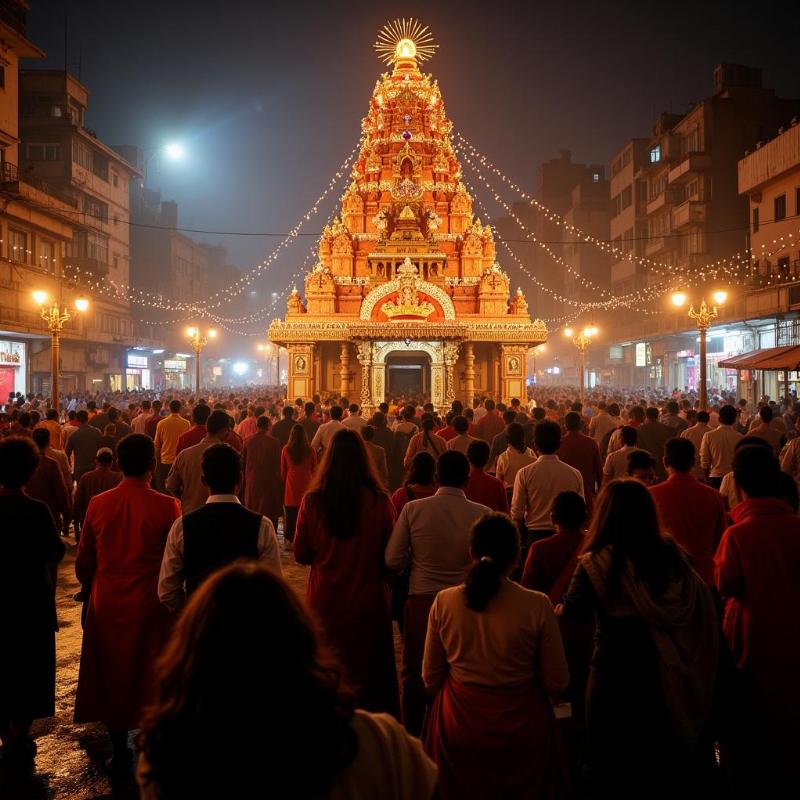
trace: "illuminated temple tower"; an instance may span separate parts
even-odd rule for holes
[[[349,186],[342,197],[341,214],[322,232],[317,265],[306,275],[304,298],[295,288],[288,300],[286,318],[271,323],[268,338],[288,350],[288,396],[307,398],[315,393],[336,392],[358,401],[367,413],[388,396],[426,394],[438,409],[458,398],[469,403],[477,393],[501,400],[525,396],[527,350],[546,340],[547,330],[541,321],[532,322],[521,289],[511,296],[509,278],[495,260],[495,244],[491,228],[472,215],[472,200],[461,180],[461,169],[450,144],[451,121],[447,118],[437,81],[420,72],[418,64],[434,53],[429,31],[412,20],[394,22],[381,31],[376,47],[394,68],[376,83],[362,127],[364,136]]]

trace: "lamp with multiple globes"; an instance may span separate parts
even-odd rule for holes
[[[55,300],[48,305],[49,297],[48,293],[42,290],[35,290],[32,294],[33,299],[40,309],[40,315],[46,324],[51,336],[51,407],[60,412],[60,337],[64,326],[72,317],[66,305],[60,306]],[[80,313],[85,313],[89,307],[89,300],[80,294],[74,301],[74,309]]]
[[[200,393],[200,359],[201,353],[209,340],[216,338],[218,332],[213,328],[209,328],[204,334],[201,330],[199,326],[189,326],[186,330],[186,335],[195,353],[195,390],[198,397]]]
[[[719,315],[719,308],[728,300],[728,293],[724,290],[717,290],[712,293],[713,304],[710,308],[703,296],[699,309],[695,310],[694,304],[690,305],[687,316],[696,323],[699,332],[700,348],[700,361],[699,400],[700,410],[707,410],[708,406],[707,377],[707,330]],[[671,298],[673,306],[677,309],[684,308],[689,299],[684,291],[676,291]]]
[[[592,339],[596,338],[599,333],[599,330],[594,324],[583,327],[579,332],[572,328],[568,327],[564,329],[564,334],[567,338],[571,338],[573,343],[579,351],[579,384],[580,400],[583,404],[585,397],[585,353],[586,349],[591,343]]]

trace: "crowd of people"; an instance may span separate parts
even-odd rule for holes
[[[707,410],[691,392],[596,388],[581,404],[570,387],[547,387],[505,404],[486,397],[442,411],[409,397],[365,411],[342,396],[287,399],[276,389],[67,397],[63,409],[48,408],[46,398],[11,396],[0,412],[0,513],[7,534],[1,568],[0,767],[26,770],[36,763],[32,721],[54,715],[57,623],[54,589],[67,538],[74,536],[84,631],[73,720],[104,723],[110,735],[112,777],[137,781],[142,798],[278,795],[302,798],[475,798],[668,797],[679,793],[715,797],[776,797],[798,781],[800,629],[794,618],[800,603],[800,405],[763,399],[755,405],[716,391]],[[309,568],[304,604],[282,577],[289,558]],[[291,775],[291,786],[276,788],[274,774]]]

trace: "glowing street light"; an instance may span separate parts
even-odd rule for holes
[[[63,326],[72,318],[66,305],[60,308],[58,302],[54,301],[48,306],[49,297],[46,291],[36,290],[32,293],[33,300],[40,308],[40,315],[46,324],[51,336],[51,406],[58,411],[60,410],[60,338]],[[80,296],[74,300],[75,310],[84,314],[89,308],[89,302],[87,298]]]
[[[167,157],[171,160],[175,161],[182,160],[186,154],[184,148],[179,142],[171,142],[165,146],[164,150]]]
[[[699,396],[700,410],[707,410],[708,405],[707,382],[707,330],[719,314],[719,307],[727,301],[727,292],[723,290],[715,290],[712,295],[714,304],[710,309],[703,297],[699,308],[696,312],[693,304],[689,307],[688,316],[696,322],[699,331],[700,347],[700,391]],[[673,294],[671,299],[673,304],[676,308],[684,308],[688,299],[686,293],[679,291]]]
[[[186,329],[186,335],[195,353],[195,386],[196,394],[199,398],[200,390],[200,354],[210,339],[216,338],[218,332],[213,328],[209,328],[204,335],[198,326],[191,326]]]
[[[579,370],[579,384],[580,400],[582,404],[585,398],[585,354],[586,348],[590,345],[592,340],[598,335],[599,331],[597,327],[593,325],[585,326],[582,331],[578,332],[571,328],[565,328],[564,333],[565,337],[572,339],[573,343],[578,348],[580,365]]]
[[[269,342],[265,343],[259,343],[257,346],[258,351],[264,353],[267,359],[270,358],[274,350],[275,358],[275,385],[280,386],[280,347]]]

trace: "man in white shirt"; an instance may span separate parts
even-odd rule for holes
[[[447,451],[440,456],[437,465],[438,490],[434,496],[408,503],[403,507],[386,548],[385,561],[389,569],[400,570],[410,566],[409,596],[405,606],[402,663],[402,700],[403,722],[409,732],[416,735],[420,733],[426,702],[421,670],[429,610],[439,590],[462,583],[470,569],[469,538],[471,527],[480,518],[491,511],[488,507],[469,501],[464,492],[470,473],[470,466],[466,457],[458,451]]]
[[[464,416],[458,415],[452,421],[452,427],[456,434],[454,437],[447,442],[447,450],[455,450],[466,455],[469,445],[476,439],[468,434],[469,426],[469,420]]]
[[[710,432],[712,429],[709,424],[710,416],[707,411],[698,411],[696,417],[696,423],[682,431],[680,435],[683,438],[689,439],[695,447],[696,461],[692,474],[697,480],[704,480],[705,474],[700,462],[700,454],[702,441],[706,433]]]
[[[520,469],[515,477],[511,507],[511,516],[524,532],[519,564],[524,565],[529,547],[533,542],[551,535],[555,532],[551,518],[551,509],[556,496],[562,492],[573,491],[584,497],[584,488],[582,475],[578,470],[562,462],[556,454],[561,443],[561,430],[559,425],[551,421],[544,421],[538,424],[534,433],[535,450],[540,454],[536,461]]]
[[[342,421],[342,425],[346,428],[361,433],[363,429],[369,422],[361,416],[359,412],[359,406],[353,402],[348,408],[349,415],[344,419]]]
[[[607,407],[605,402],[601,401],[597,407],[597,414],[593,415],[589,427],[589,434],[597,443],[600,446],[606,434],[618,427],[619,421],[619,410],[618,406],[616,407],[617,413],[617,417],[612,417],[608,412]]]
[[[636,428],[629,426],[623,426],[620,430],[620,435],[622,443],[622,447],[612,452],[607,455],[603,470],[604,483],[611,480],[624,478],[627,474],[628,470],[628,461],[630,453],[634,452],[638,450],[637,446],[638,437]]]
[[[248,559],[262,562],[279,577],[282,573],[279,548],[274,526],[269,519],[244,508],[238,498],[241,477],[241,459],[236,450],[224,443],[217,443],[205,450],[202,459],[202,482],[208,488],[209,496],[204,506],[177,519],[169,532],[159,577],[158,590],[159,600],[173,613],[179,612],[189,595],[213,572],[239,559]]]
[[[343,413],[341,406],[335,405],[330,408],[330,421],[320,425],[315,434],[311,442],[311,447],[321,454],[329,445],[334,435],[345,428],[341,421]]]
[[[146,430],[147,424],[152,417],[151,406],[151,402],[148,400],[143,400],[141,406],[141,411],[131,422],[131,428],[133,433],[146,434]]]
[[[735,446],[743,436],[733,428],[737,415],[735,408],[730,405],[724,405],[719,412],[719,426],[715,429],[708,431],[702,438],[700,450],[700,462],[708,483],[712,488],[719,489],[724,476],[732,470],[732,464]]]

